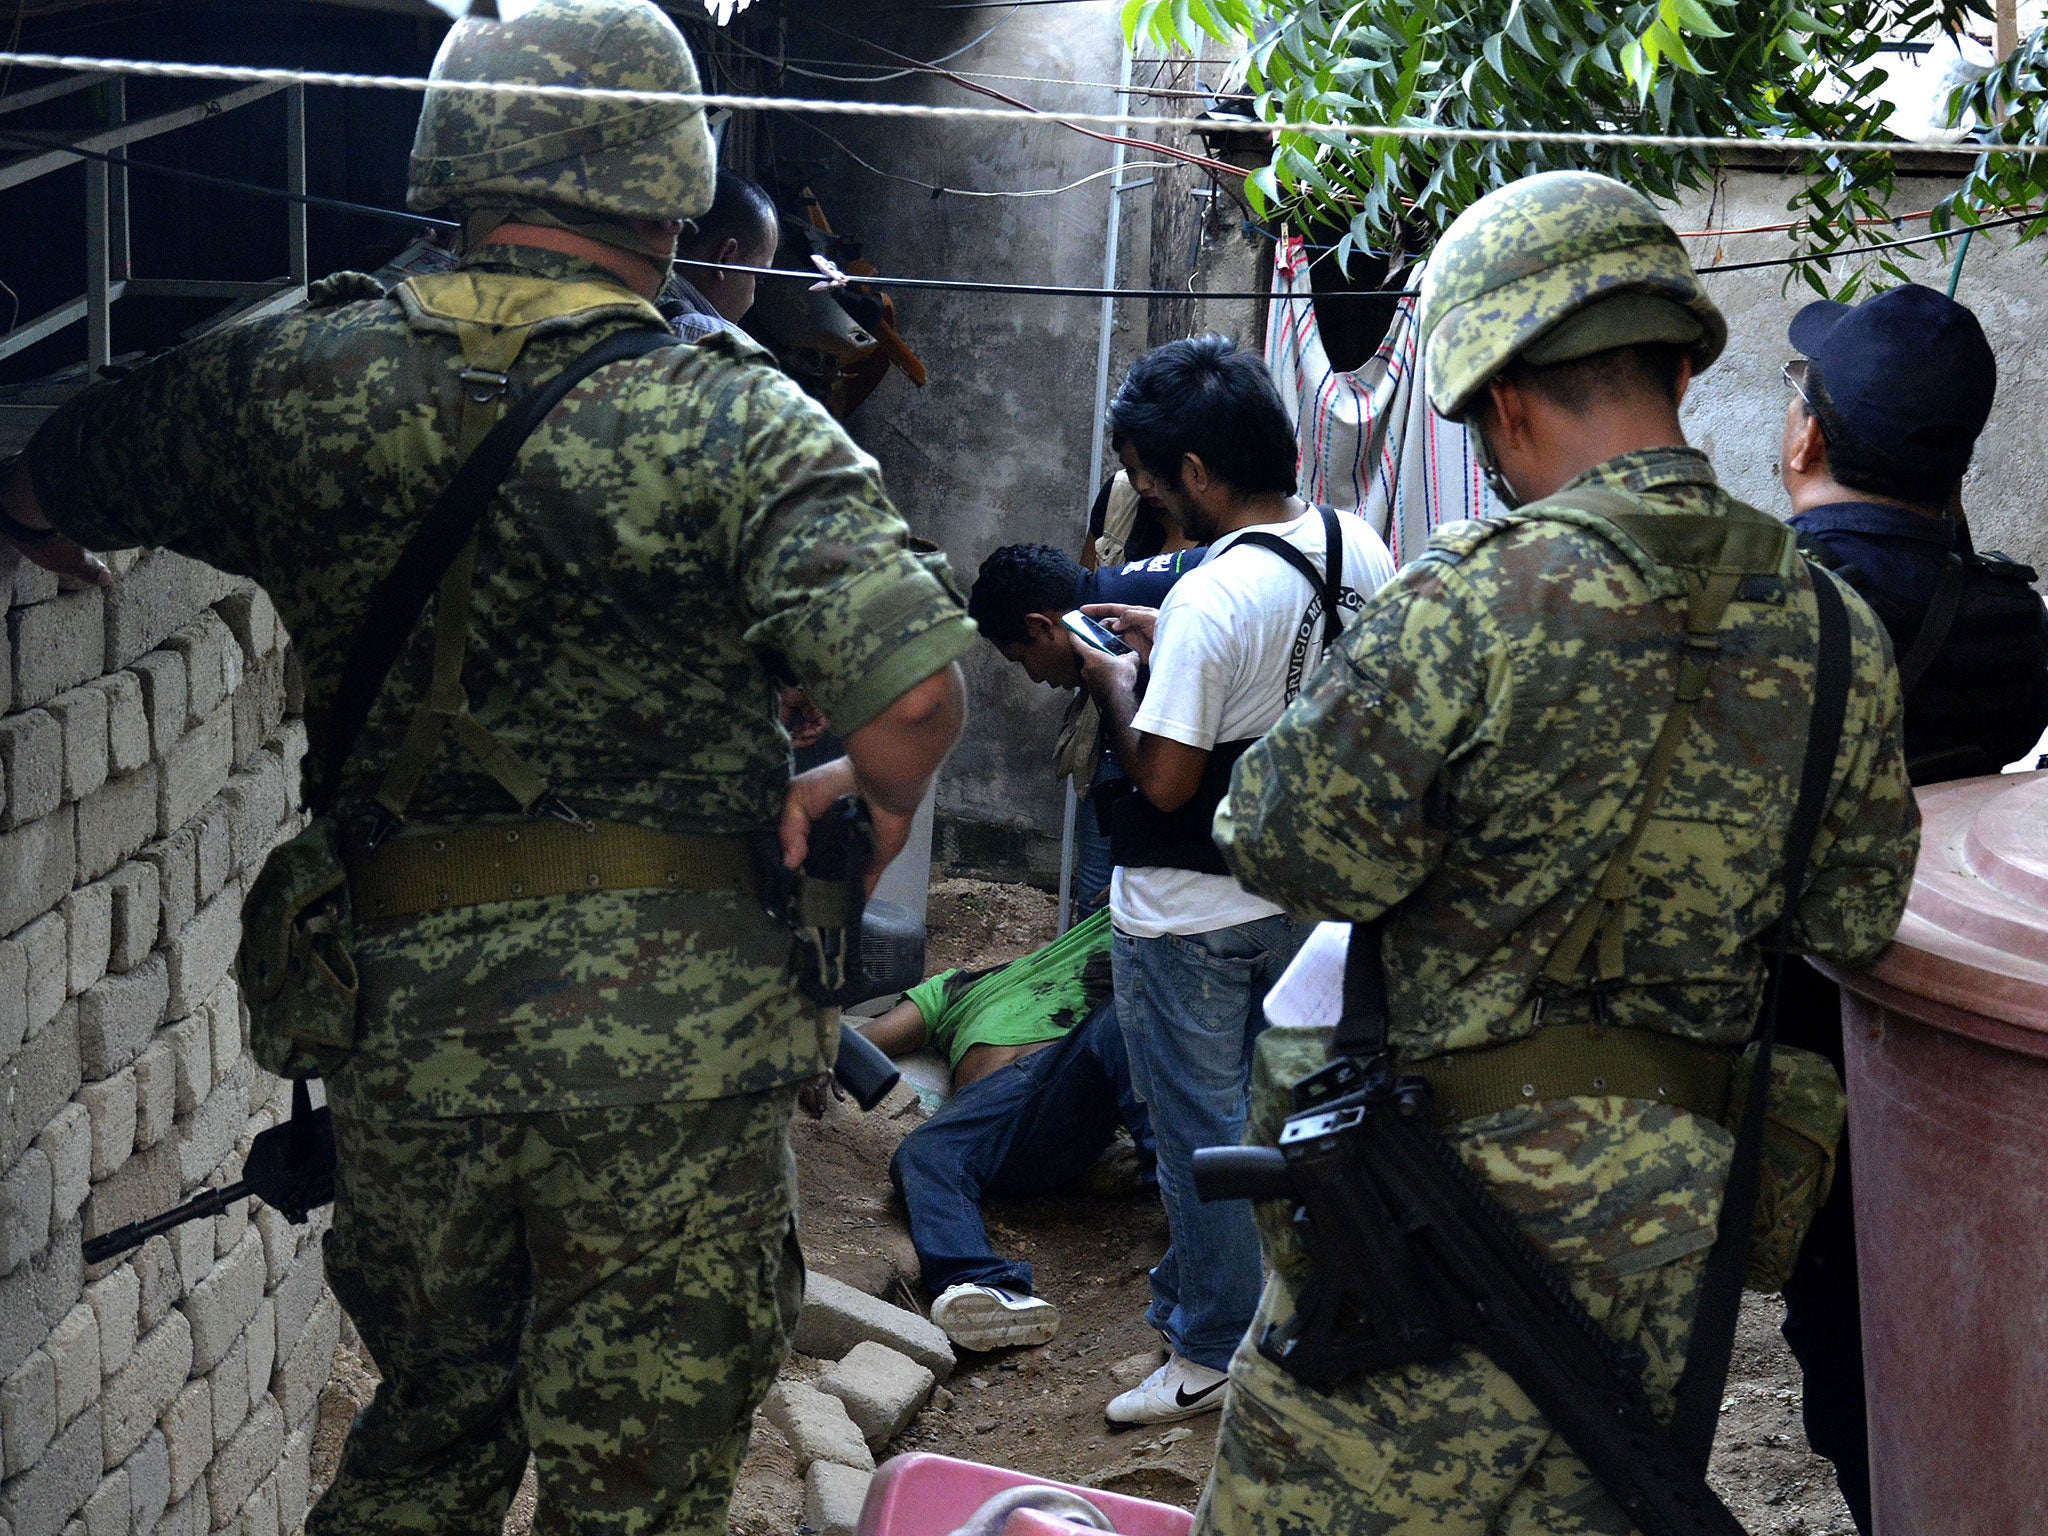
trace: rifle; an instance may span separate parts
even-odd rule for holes
[[[1643,1356],[1609,1336],[1574,1297],[1562,1273],[1532,1247],[1510,1212],[1475,1177],[1430,1118],[1430,1086],[1418,1076],[1397,1076],[1381,1061],[1346,1057],[1298,1082],[1279,1147],[1205,1148],[1194,1153],[1194,1179],[1201,1199],[1291,1200],[1312,1267],[1293,1320],[1266,1328],[1258,1346],[1265,1356],[1311,1389],[1325,1392],[1362,1373],[1445,1359],[1463,1345],[1478,1348],[1510,1375],[1645,1536],[1743,1536],[1744,1530],[1660,1421],[1642,1384]]]

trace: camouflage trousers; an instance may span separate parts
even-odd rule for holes
[[[622,1536],[720,1532],[754,1412],[785,1355],[802,1299],[803,1267],[794,1232],[794,1165],[788,1133],[794,1088],[728,1098],[550,1113],[409,1120],[352,1117],[337,1103],[339,1184],[325,1264],[332,1285],[358,1326],[384,1379],[354,1428],[337,1478],[311,1518],[311,1536],[496,1535],[531,1453],[539,1470],[538,1532]]]
[[[1296,1382],[1257,1352],[1265,1324],[1292,1314],[1285,1281],[1270,1275],[1259,1315],[1233,1360],[1215,1468],[1197,1516],[1196,1536],[1536,1536],[1628,1536],[1634,1527],[1506,1373],[1478,1351],[1464,1350],[1445,1365],[1379,1373],[1331,1394],[1316,1393]],[[1574,1271],[1574,1292],[1611,1333],[1640,1347],[1648,1357],[1646,1383],[1659,1410],[1667,1413],[1680,1375],[1706,1254],[1697,1253],[1617,1280]]]

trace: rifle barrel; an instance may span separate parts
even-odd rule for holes
[[[89,1264],[98,1264],[137,1247],[152,1237],[194,1219],[217,1214],[235,1201],[252,1194],[249,1182],[245,1179],[223,1187],[204,1191],[190,1200],[166,1212],[138,1221],[86,1240],[82,1246],[83,1260]]]

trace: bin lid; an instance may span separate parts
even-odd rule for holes
[[[1895,941],[1866,975],[1887,989],[1940,1006],[1928,1020],[2016,1045],[2007,1029],[1973,1029],[1971,1019],[1992,1021],[2041,1038],[2037,1049],[2048,1055],[2048,770],[1951,782],[1917,790],[1923,818],[1922,841],[1907,913]],[[1858,974],[1841,974],[1844,985],[1860,991]]]

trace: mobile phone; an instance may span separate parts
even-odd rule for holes
[[[1061,623],[1066,629],[1090,646],[1106,654],[1114,656],[1129,654],[1133,649],[1096,620],[1077,608],[1062,614]]]

